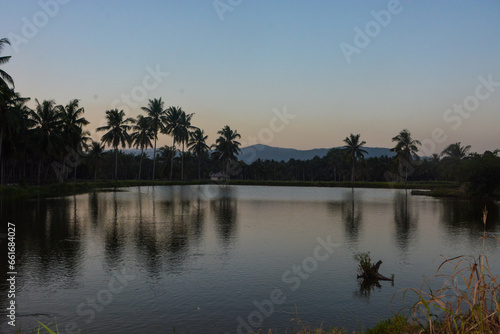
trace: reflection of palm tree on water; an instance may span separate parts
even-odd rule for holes
[[[411,202],[408,197],[408,193],[406,189],[404,192],[399,192],[395,195],[394,200],[394,219],[396,226],[396,237],[399,249],[405,251],[407,250],[409,243],[411,239],[411,234],[415,228],[417,220],[416,211],[415,213],[412,211]]]
[[[221,187],[221,192],[220,197],[216,199],[211,201],[211,208],[214,213],[217,226],[217,231],[223,242],[227,246],[230,242],[234,235],[236,231],[237,221],[237,203],[231,193],[233,189],[230,187]]]
[[[355,202],[355,193],[354,188],[351,188],[351,193],[344,193],[344,198],[341,204],[342,219],[344,223],[346,235],[350,243],[354,243],[358,241],[360,226],[362,222],[362,207],[360,201]]]
[[[98,224],[98,217],[99,213],[98,204],[99,206],[98,196],[96,191],[94,191],[88,195],[89,203],[89,211],[92,224],[95,228]]]
[[[203,204],[200,199],[197,203],[189,198],[184,192],[188,190],[184,188],[169,188],[167,192],[161,194],[162,201],[158,202],[158,222],[157,220],[154,211],[156,189],[153,189],[152,198],[152,207],[153,209],[152,218],[149,210],[142,210],[143,196],[139,192],[138,197],[139,208],[138,211],[140,215],[135,241],[136,247],[144,261],[149,272],[157,274],[162,271],[179,270],[184,262],[188,257],[189,249],[199,238],[203,230],[203,224],[205,216]],[[165,264],[168,268],[163,268]]]
[[[106,227],[105,248],[105,253],[107,262],[110,269],[113,270],[119,265],[122,254],[124,247],[124,241],[123,228],[119,229],[118,222],[118,205],[117,192],[113,192],[113,212],[112,227]]]

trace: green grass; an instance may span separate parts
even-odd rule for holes
[[[387,334],[420,333],[422,329],[418,326],[408,321],[408,319],[403,315],[395,315],[388,319],[380,320],[378,324],[374,327],[366,330],[365,334]]]
[[[40,197],[44,198],[66,196],[77,194],[86,193],[96,190],[103,191],[115,191],[119,188],[139,186],[164,185],[185,185],[206,184],[210,181],[184,181],[186,182],[176,181],[171,182],[159,180],[151,181],[125,180],[114,181],[110,180],[108,181],[95,181],[73,182],[62,183],[38,186],[19,186],[15,185],[3,186],[0,187],[0,198],[33,198]]]
[[[456,182],[440,181],[434,181],[430,182],[426,181],[419,181],[403,183],[393,182],[350,182],[328,181],[266,181],[244,180],[230,180],[228,184],[241,185],[253,185],[276,186],[286,186],[309,187],[343,187],[366,188],[407,189],[425,189],[448,188],[456,188]]]

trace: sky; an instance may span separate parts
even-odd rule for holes
[[[459,142],[480,153],[500,147],[500,1],[306,1],[284,0],[269,1],[231,0],[128,1],[66,0],[12,1],[0,0],[0,38],[8,37],[12,45],[3,49],[2,56],[12,55],[10,62],[1,68],[14,78],[16,91],[34,100],[54,99],[57,104],[66,104],[73,99],[80,99],[94,140],[99,140],[102,133],[95,133],[95,127],[105,125],[105,111],[114,108],[123,109],[128,117],[137,117],[149,99],[162,97],[166,106],[179,106],[188,113],[194,113],[192,124],[205,130],[210,144],[215,142],[218,131],[226,124],[240,133],[243,146],[257,143],[296,149],[341,147],[346,136],[359,133],[368,147],[393,147],[392,138],[405,128],[424,144],[421,149],[424,155],[439,153],[449,144]],[[158,146],[171,144],[171,138],[161,134]]]

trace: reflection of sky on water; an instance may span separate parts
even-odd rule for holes
[[[482,230],[481,215],[485,203],[437,199],[407,195],[404,190],[273,187],[221,187],[211,186],[132,187],[125,192],[101,192],[39,201],[1,202],[2,217],[16,223],[17,231],[18,294],[19,312],[28,321],[57,317],[61,323],[73,321],[87,331],[119,330],[120,326],[144,330],[153,323],[159,328],[171,328],[173,324],[194,334],[210,328],[216,331],[222,328],[231,332],[238,316],[246,317],[254,308],[254,301],[269,298],[269,292],[278,287],[285,292],[287,302],[263,323],[269,327],[287,327],[296,309],[307,322],[342,325],[357,324],[356,314],[365,314],[362,320],[368,325],[389,314],[392,295],[405,286],[419,287],[425,275],[432,276],[444,257],[478,253]],[[282,280],[283,273],[313,254],[318,237],[327,237],[342,245],[294,292]],[[125,269],[134,272],[136,277],[122,293],[113,296],[113,300],[89,325],[76,312],[78,305],[103,289],[116,274]],[[395,274],[394,286],[383,281],[380,288],[359,290],[353,253],[370,251],[373,261],[382,260],[381,273],[387,276]],[[490,213],[487,231],[494,233],[500,232],[498,203],[486,203]],[[487,250],[498,257],[499,243],[488,239]],[[499,263],[491,263],[497,271]]]

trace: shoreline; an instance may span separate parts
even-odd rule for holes
[[[500,196],[495,196],[492,198],[481,198],[468,196],[463,187],[458,187],[456,182],[444,181],[416,181],[404,183],[400,182],[355,182],[333,181],[265,181],[243,180],[216,181],[210,180],[180,181],[156,180],[98,180],[96,181],[84,181],[42,185],[41,186],[29,185],[14,185],[0,186],[0,198],[30,199],[35,198],[43,198],[68,196],[96,191],[115,191],[119,188],[142,186],[204,185],[208,184],[223,185],[264,186],[291,187],[319,187],[368,188],[391,189],[407,189],[411,190],[411,195],[420,196],[427,196],[441,198],[476,199],[488,199],[499,200]]]

